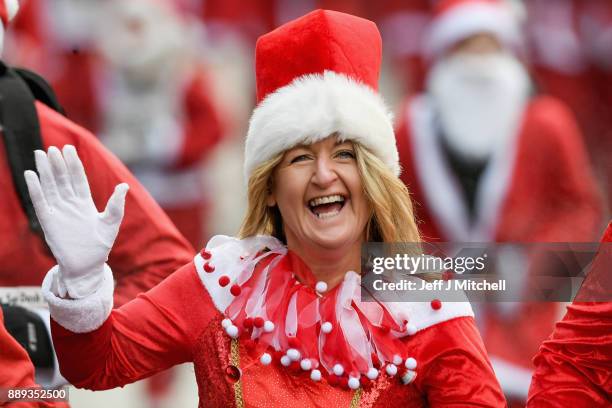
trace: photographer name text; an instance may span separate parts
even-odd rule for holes
[[[393,282],[387,282],[381,279],[377,279],[372,282],[374,290],[379,291],[456,291],[460,290],[467,291],[503,291],[507,288],[505,279],[501,279],[492,281],[485,279],[455,279],[446,281],[438,280],[429,282],[425,281],[401,280]]]

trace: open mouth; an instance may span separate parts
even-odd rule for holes
[[[338,215],[344,206],[346,200],[344,196],[339,194],[335,194],[333,195],[323,196],[312,199],[308,201],[308,206],[310,210],[316,217],[320,219],[324,219],[332,217]]]

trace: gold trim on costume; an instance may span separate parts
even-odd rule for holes
[[[230,355],[230,363],[236,367],[240,370],[240,361],[239,342],[236,338],[231,340]],[[236,406],[238,408],[245,408],[244,402],[241,381],[241,377],[233,384]]]

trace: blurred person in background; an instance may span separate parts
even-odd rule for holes
[[[83,166],[89,171],[91,193],[94,204],[99,208],[105,208],[99,198],[111,195],[118,182],[127,181],[133,187],[126,199],[131,205],[116,241],[116,249],[107,261],[117,269],[114,305],[119,306],[157,284],[179,266],[184,264],[192,258],[194,251],[151,197],[118,159],[108,152],[92,134],[69,120],[51,107],[55,98],[51,91],[46,94],[33,85],[48,85],[43,82],[27,82],[1,61],[0,74],[0,123],[2,127],[0,142],[0,189],[2,196],[0,203],[0,236],[4,239],[0,251],[0,294],[12,304],[4,305],[4,324],[14,333],[23,333],[22,344],[32,352],[42,353],[43,345],[51,343],[44,327],[49,324],[48,311],[32,308],[28,298],[41,299],[40,285],[41,271],[51,266],[53,256],[45,243],[43,234],[20,176],[24,170],[34,168],[33,148],[55,150],[69,144],[79,149]],[[53,353],[48,350],[45,359],[37,371],[37,381],[45,386],[55,386],[62,382]],[[0,4],[0,38],[2,38],[9,20],[17,11],[17,1],[3,0]],[[23,328],[36,327],[36,338]],[[45,95],[45,103],[34,99]],[[38,347],[27,347],[33,341]],[[8,366],[0,365],[0,370],[6,370]]]
[[[408,100],[400,115],[396,134],[403,170],[402,178],[414,196],[417,217],[425,240],[452,242],[571,242],[592,240],[601,220],[601,204],[580,134],[572,114],[561,102],[551,97],[532,95],[529,75],[519,57],[522,44],[520,22],[503,1],[449,0],[439,4],[425,43],[425,52],[430,62],[426,93]],[[511,403],[524,404],[531,376],[531,360],[540,344],[550,332],[559,312],[556,304],[521,304],[485,306],[479,322],[488,351],[499,379]],[[527,279],[529,260],[519,256],[510,266],[521,275],[520,279]]]
[[[182,234],[197,248],[204,244],[207,219],[212,198],[205,187],[202,175],[202,165],[224,135],[220,112],[213,99],[208,73],[189,34],[188,25],[170,0],[112,0],[107,2],[105,12],[100,15],[99,28],[96,43],[105,62],[100,68],[96,81],[96,103],[99,107],[100,137],[103,143],[123,161],[166,212]]]
[[[552,95],[564,101],[575,113],[580,126],[601,187],[607,195],[608,215],[612,210],[612,131],[612,4],[609,0],[526,0],[528,16],[526,27],[529,43],[529,57],[536,83],[541,91]]]
[[[22,0],[20,12],[8,33],[5,59],[13,65],[26,67],[40,73],[51,84],[68,116],[72,121],[97,134],[99,127],[98,107],[95,92],[97,69],[100,63],[94,43],[94,39],[101,6],[100,2],[95,0]]]

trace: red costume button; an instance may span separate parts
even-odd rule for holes
[[[234,296],[239,296],[241,292],[241,287],[236,284],[234,284],[230,289],[230,293]]]
[[[260,328],[263,327],[265,322],[263,318],[261,317],[257,317],[253,319],[253,324],[256,328]]]
[[[205,249],[203,249],[200,253],[203,259],[208,260],[212,257],[212,254],[208,251]]]
[[[225,371],[226,375],[230,381],[235,382],[239,380],[241,376],[241,373],[239,368],[233,365],[230,365],[226,367]]]
[[[224,275],[219,278],[218,282],[220,286],[224,287],[228,285],[230,281],[230,278],[226,275]]]
[[[212,273],[215,269],[215,267],[211,264],[207,262],[204,265],[204,270],[208,273]]]
[[[431,301],[431,305],[432,309],[437,310],[439,310],[442,306],[442,304],[440,300],[439,299],[435,299]]]

